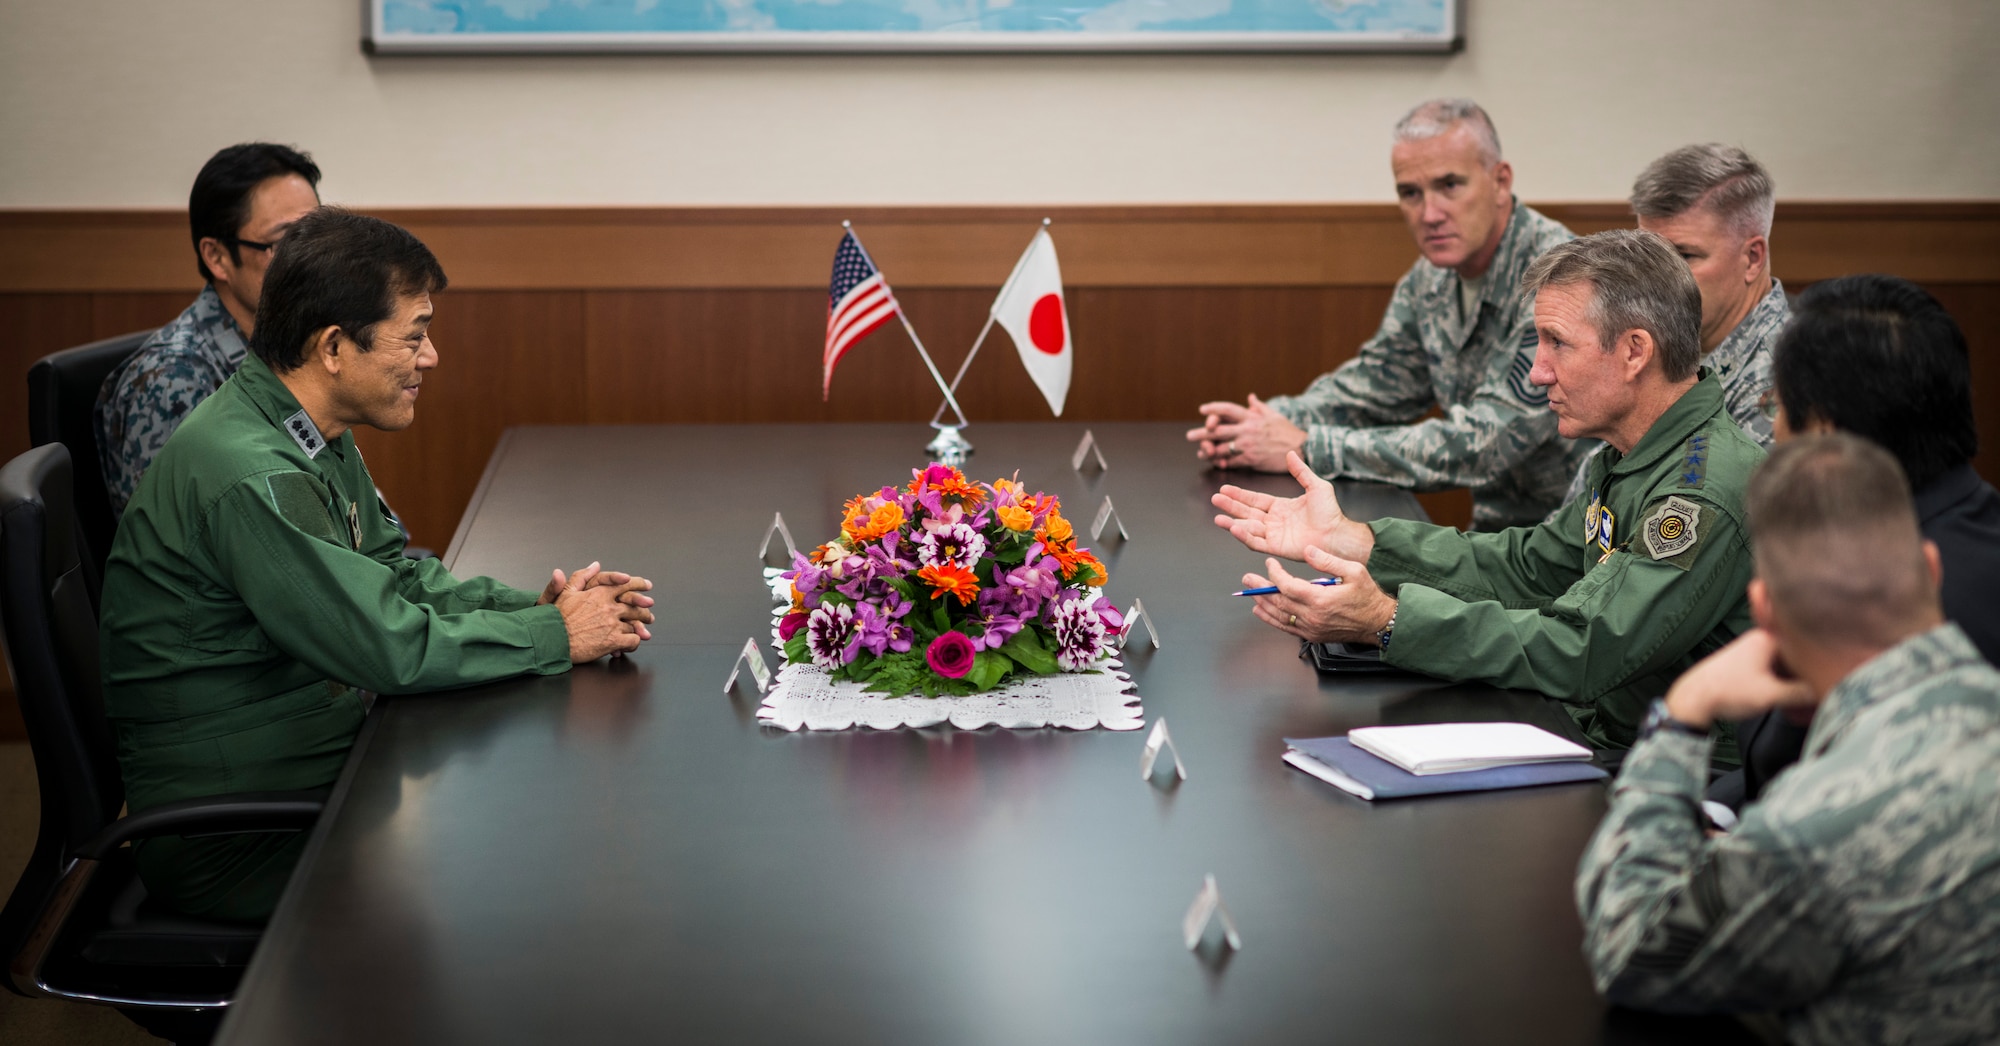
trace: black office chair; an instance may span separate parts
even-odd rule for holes
[[[127,842],[162,835],[208,835],[307,830],[324,806],[324,791],[228,795],[168,804],[118,819],[124,793],[100,690],[96,614],[83,588],[71,514],[71,462],[60,443],[35,448],[0,468],[0,623],[35,763],[41,798],[40,827],[34,852],[0,915],[0,956],[9,962],[5,986],[22,995],[60,997],[117,1006],[156,1034],[178,1021],[212,1019],[227,1003],[261,933],[261,927],[183,917],[148,901]]]
[[[29,430],[31,447],[59,442],[68,448],[72,464],[76,522],[79,529],[85,581],[93,606],[97,605],[104,570],[117,522],[100,468],[94,411],[97,395],[107,376],[123,364],[154,331],[149,328],[54,353],[34,363],[29,371]]]
[[[97,396],[106,378],[129,358],[154,331],[150,328],[50,354],[35,363],[29,370],[29,426],[31,447],[60,442],[70,450],[77,522],[86,587],[94,607],[99,605],[104,570],[118,524],[101,470],[94,410]],[[429,548],[408,546],[404,556],[413,559],[436,558]]]

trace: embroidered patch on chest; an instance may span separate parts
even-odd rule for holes
[[[1595,494],[1584,515],[1584,536],[1586,550],[1594,545],[1602,554],[1609,554],[1613,546],[1616,518],[1614,513],[1602,504],[1602,494]]]
[[[1668,560],[1680,557],[1698,544],[1701,509],[1699,505],[1676,496],[1670,496],[1644,520],[1641,530],[1641,541],[1650,557],[1655,560]],[[1686,562],[1675,562],[1685,570],[1693,559],[1689,556]]]

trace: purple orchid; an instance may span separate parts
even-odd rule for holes
[[[1033,550],[1023,564],[1008,571],[996,564],[994,571],[994,585],[986,591],[996,593],[1006,599],[1005,607],[1011,613],[1023,616],[1033,616],[1039,612],[1046,601],[1055,595],[1060,582],[1059,565],[1053,556],[1036,557]],[[987,593],[981,593],[983,601]]]
[[[982,627],[982,634],[971,638],[978,649],[997,649],[1026,625],[1029,616],[1009,612],[1007,598],[1004,592],[990,588],[982,591],[969,621]]]
[[[818,608],[822,594],[831,582],[829,572],[821,566],[813,563],[802,553],[796,556],[793,570],[785,572],[782,576],[791,581],[801,598],[802,605],[808,609]]]

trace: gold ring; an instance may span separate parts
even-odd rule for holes
[[[1295,627],[1298,620],[1296,614],[1289,615],[1289,625]]]

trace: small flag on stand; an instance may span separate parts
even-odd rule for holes
[[[1061,415],[1072,373],[1071,341],[1060,271],[1053,242],[1045,228],[1036,234],[990,309],[992,317],[1009,333],[1030,376],[1045,397],[1055,415]]]
[[[823,401],[829,398],[831,380],[837,363],[852,345],[888,322],[900,310],[890,288],[850,230],[843,237],[836,252],[829,292],[829,309],[823,360]]]

